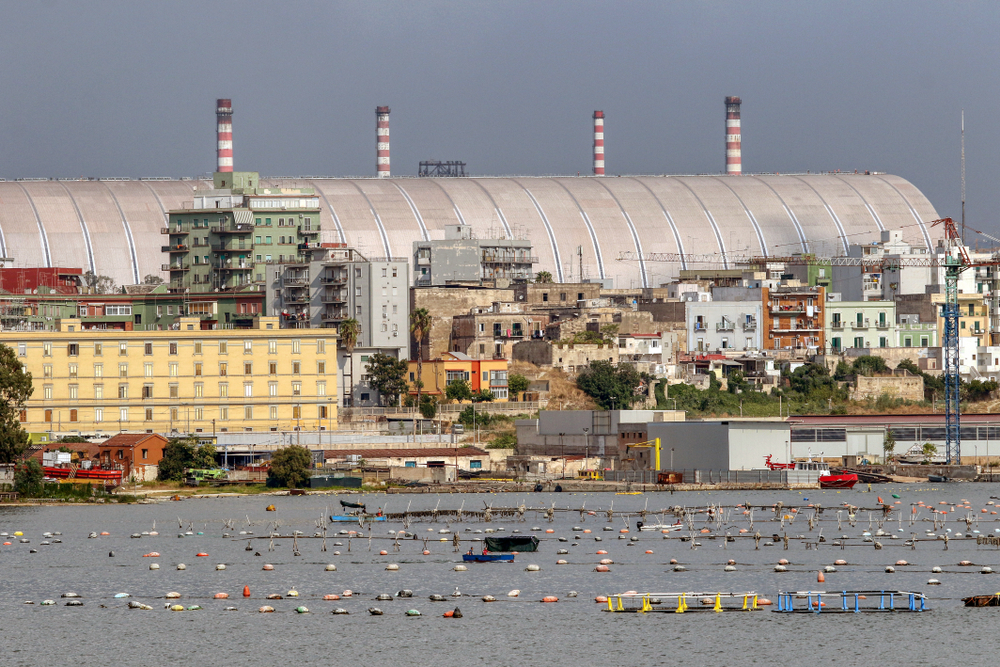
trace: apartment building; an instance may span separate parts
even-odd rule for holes
[[[54,331],[0,331],[0,342],[12,348],[33,378],[34,392],[21,416],[22,426],[30,432],[101,434],[118,432],[193,433],[201,432],[314,430],[337,427],[337,395],[336,332],[328,329],[281,329],[277,317],[257,317],[252,328],[241,330],[204,330],[198,317],[182,317],[176,330],[107,332],[83,329],[79,318],[62,318]]]
[[[512,237],[505,234],[497,234],[484,239],[477,238],[472,226],[461,224],[445,225],[445,238],[441,240],[418,241],[413,243],[414,285],[419,287],[466,283],[479,284],[486,282],[502,287],[515,282],[533,280],[532,266],[540,260],[532,254],[532,242],[525,237]]]
[[[688,350],[692,352],[719,351],[750,351],[762,349],[761,321],[762,307],[760,301],[692,301],[686,304],[686,322]]]
[[[825,307],[825,288],[821,286],[798,286],[785,285],[772,288],[762,286],[762,331],[767,333],[767,338],[763,339],[764,349],[808,352],[815,353],[825,349],[825,324],[823,319]]]
[[[835,354],[843,352],[847,348],[884,348],[897,346],[899,338],[895,303],[888,301],[831,301],[826,304],[824,317],[825,325],[825,335],[829,351]]]
[[[495,360],[491,359],[474,359],[460,352],[446,352],[438,359],[424,360],[422,364],[422,378],[423,386],[422,393],[435,395],[440,398],[444,396],[447,386],[456,381],[465,380],[473,392],[478,392],[483,389],[491,390],[496,401],[505,403],[508,399],[508,363],[506,359]],[[417,371],[417,362],[411,360],[409,368],[410,395],[416,395],[415,383]]]

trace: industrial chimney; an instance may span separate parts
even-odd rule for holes
[[[601,176],[605,175],[604,144],[604,111],[596,110],[593,115],[594,134],[593,147],[593,174]]]
[[[231,99],[217,99],[217,172],[233,172],[232,122],[232,106]]]
[[[376,106],[377,124],[377,174],[379,178],[387,178],[391,176],[390,169],[390,151],[389,120],[390,108],[387,106]]]
[[[726,173],[732,175],[741,175],[742,171],[741,162],[741,122],[740,117],[741,97],[730,96],[725,98],[726,110]]]

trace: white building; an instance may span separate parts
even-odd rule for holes
[[[761,302],[739,301],[711,301],[709,302],[690,302],[686,309],[687,344],[689,352],[724,352],[728,350],[735,352],[754,351],[762,348],[762,335],[760,327],[762,307]]]

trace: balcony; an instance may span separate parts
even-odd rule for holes
[[[744,321],[741,326],[743,331],[756,331],[758,326],[756,320],[752,320],[748,322]]]
[[[716,332],[731,332],[735,330],[735,326],[732,322],[724,321],[716,324]]]
[[[804,313],[806,310],[805,306],[800,304],[790,305],[786,305],[772,304],[769,308],[771,313],[791,314],[796,313]]]
[[[283,280],[283,285],[287,287],[306,287],[308,284],[308,278],[304,277],[294,276],[292,277],[285,277]]]
[[[214,269],[222,271],[237,271],[252,270],[254,265],[245,262],[241,263],[237,262],[235,263],[231,260],[221,260],[212,263],[211,265]]]
[[[210,245],[212,252],[246,252],[251,250],[252,246],[249,244],[239,244],[235,247],[230,245],[230,246],[220,243],[214,243]]]
[[[431,261],[430,257],[418,256],[416,260],[416,266],[431,266]]]
[[[307,292],[298,291],[290,295],[286,295],[284,299],[285,303],[290,304],[305,304],[309,302],[310,298]]]
[[[851,326],[852,330],[865,330],[869,328],[869,321],[866,317],[862,322],[853,322]]]
[[[186,271],[190,270],[190,265],[174,264],[161,264],[161,271],[177,272],[182,271]]]
[[[843,330],[844,328],[844,322],[842,321],[836,320],[838,321],[833,321],[831,324],[831,329],[836,330]]]
[[[346,297],[342,291],[338,290],[327,290],[322,294],[321,301],[324,303],[346,303]]]
[[[252,224],[244,223],[237,223],[233,222],[219,226],[214,226],[210,228],[211,233],[216,234],[241,233],[251,233],[254,228]]]
[[[161,234],[177,235],[187,235],[189,232],[182,229],[176,227],[172,229],[168,227],[163,227],[159,230]]]
[[[882,330],[888,330],[890,327],[890,323],[887,321],[881,320],[876,322],[876,328]]]
[[[187,252],[189,249],[187,245],[183,244],[177,244],[175,245],[161,246],[161,252],[168,253],[172,253]]]
[[[481,261],[482,264],[535,264],[540,263],[539,257],[527,256],[501,256],[491,255],[489,256],[484,256]]]
[[[326,276],[321,277],[320,282],[325,285],[345,285],[348,280],[346,276],[338,276],[336,277]]]
[[[315,235],[319,234],[320,230],[319,228],[311,228],[303,227],[298,230],[300,235]]]
[[[327,322],[337,322],[348,318],[348,313],[344,310],[328,310],[323,313],[321,317],[322,321]]]

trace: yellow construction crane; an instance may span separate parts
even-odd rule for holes
[[[655,470],[660,471],[660,453],[661,449],[660,442],[660,438],[654,438],[656,439],[638,443],[631,443],[626,446],[626,452],[631,448],[653,448],[655,453]]]

